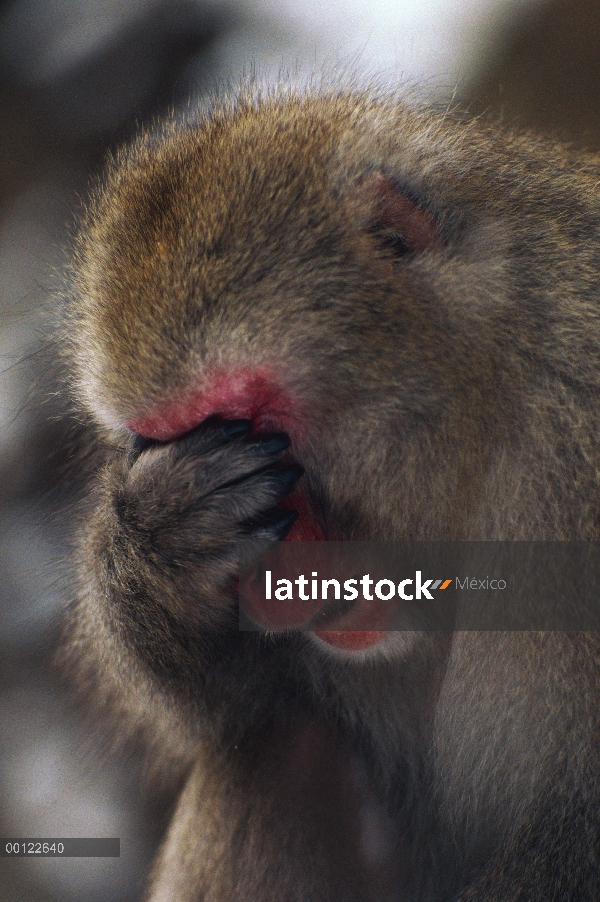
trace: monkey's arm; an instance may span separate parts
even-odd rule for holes
[[[436,715],[436,784],[443,800],[439,808],[447,833],[468,855],[459,884],[449,897],[455,902],[540,902],[577,899],[592,902],[600,898],[600,842],[600,749],[598,743],[598,700],[600,689],[599,635],[594,632],[538,631],[456,632]],[[472,679],[480,669],[485,661],[486,679]]]
[[[592,902],[600,897],[600,808],[593,798],[584,798],[582,792],[576,798],[557,792],[553,798],[539,808],[534,819],[523,825],[497,853],[470,886],[455,897],[455,902],[557,902],[578,900]]]
[[[298,661],[285,644],[271,643],[262,634],[239,632],[233,580],[238,567],[236,541],[249,537],[263,544],[284,537],[295,515],[273,508],[300,478],[302,468],[281,459],[289,443],[284,434],[251,437],[249,423],[237,421],[207,424],[171,444],[146,443],[127,454],[117,454],[103,475],[95,511],[88,525],[82,570],[87,584],[74,615],[83,665],[96,670],[95,687],[120,714],[119,730],[143,731],[145,743],[156,751],[157,768],[166,775],[190,770],[154,873],[149,898],[180,902],[283,899],[363,902],[380,881],[390,881],[391,862],[369,866],[360,850],[362,812],[373,808],[367,791],[353,775],[357,767],[346,744],[311,710],[302,687]]]
[[[300,716],[292,725],[253,737],[225,755],[200,756],[190,774],[153,871],[148,902],[280,902],[369,902],[382,899],[409,902],[399,889],[403,883],[396,865],[396,850],[390,825],[369,788],[359,761],[330,727],[310,716]]]
[[[290,443],[284,434],[252,437],[247,421],[213,422],[170,444],[144,443],[127,453],[117,452],[99,480],[97,503],[86,529],[79,568],[82,588],[71,615],[70,640],[64,648],[85,692],[89,685],[105,709],[121,714],[119,732],[144,731],[150,739],[179,749],[192,747],[197,725],[214,724],[222,707],[241,712],[240,724],[247,724],[276,692],[271,678],[262,677],[254,661],[260,636],[239,631],[233,580],[238,566],[236,544],[241,538],[270,543],[284,536],[296,515],[273,507],[291,490],[303,471],[296,464],[284,465],[281,456]],[[272,664],[274,673],[284,663],[281,655]]]

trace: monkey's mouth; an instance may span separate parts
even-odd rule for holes
[[[291,586],[299,581],[290,579],[291,572],[296,569],[299,561],[293,552],[291,569],[281,568],[281,560],[275,555],[275,569],[270,572],[268,598],[264,575],[266,569],[272,566],[268,553],[256,570],[252,569],[240,580],[240,605],[246,615],[263,629],[276,632],[298,629],[315,634],[324,641],[339,648],[356,651],[369,647],[381,641],[393,623],[395,611],[392,604],[383,602],[377,598],[348,602],[338,601],[324,602],[315,598],[314,593],[298,597],[299,593],[294,594],[287,600],[273,600],[274,587],[287,583]],[[311,568],[310,556],[300,552],[300,558],[307,557],[308,565],[300,568],[310,576]],[[310,577],[305,581],[310,585]]]
[[[177,439],[212,417],[251,420],[254,434],[285,431],[293,444],[288,462],[303,462],[296,457],[297,448],[301,448],[309,429],[309,418],[303,404],[282,387],[275,374],[266,368],[257,369],[253,367],[214,373],[200,391],[192,392],[146,416],[138,417],[128,424],[131,430],[146,438],[164,441]],[[263,628],[280,630],[305,625],[328,643],[348,650],[359,650],[379,642],[385,633],[377,628],[384,613],[355,607],[346,611],[324,610],[322,604],[293,611],[262,598],[247,613]],[[298,516],[284,541],[309,542],[324,541],[326,536],[301,480],[298,487],[281,502],[281,508],[297,511]]]

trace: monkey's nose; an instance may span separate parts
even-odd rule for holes
[[[133,418],[127,426],[142,439],[151,439],[165,441],[180,437],[213,416],[229,420],[251,420],[254,433],[281,431],[288,433],[294,441],[306,420],[300,402],[283,388],[280,381],[272,371],[265,367],[246,367],[229,370],[218,370],[204,377],[200,387],[193,386],[149,413]]]

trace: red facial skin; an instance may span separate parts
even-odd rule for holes
[[[243,368],[232,372],[216,372],[202,390],[170,403],[151,414],[133,419],[128,425],[133,432],[147,438],[165,441],[176,439],[197,426],[209,417],[216,416],[225,419],[251,419],[254,434],[278,431],[284,431],[289,435],[293,445],[298,443],[306,431],[306,418],[302,405],[280,386],[274,374],[267,369]],[[283,500],[281,507],[298,511],[298,517],[284,541],[324,541],[325,537],[313,514],[305,493],[301,486]],[[377,643],[385,636],[385,632],[377,631],[324,630],[316,632],[323,640],[334,646],[348,650],[361,650]],[[277,622],[277,612],[272,604],[264,614],[267,621],[283,628],[286,624]]]
[[[194,428],[211,416],[217,416],[223,419],[251,419],[256,434],[279,430],[286,431],[293,440],[298,439],[304,430],[305,415],[301,404],[280,387],[275,374],[265,368],[243,368],[232,372],[215,372],[201,390],[166,405],[152,414],[135,419],[129,423],[129,428],[144,437],[165,441],[177,438]]]

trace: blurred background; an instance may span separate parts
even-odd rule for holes
[[[300,82],[315,72],[353,71],[387,85],[403,85],[434,103],[451,104],[564,139],[592,150],[600,146],[600,4],[595,0],[320,0],[14,0],[0,3],[0,837],[73,836],[120,836],[121,859],[0,860],[0,902],[134,902],[141,898],[145,876],[169,814],[170,794],[144,791],[134,754],[118,762],[93,751],[96,741],[69,708],[48,667],[57,615],[68,593],[64,562],[68,558],[73,498],[80,489],[66,463],[81,434],[58,376],[50,327],[77,218],[83,208],[91,177],[100,172],[107,152],[129,138],[141,123],[233,84],[252,72],[267,82],[287,75]]]

